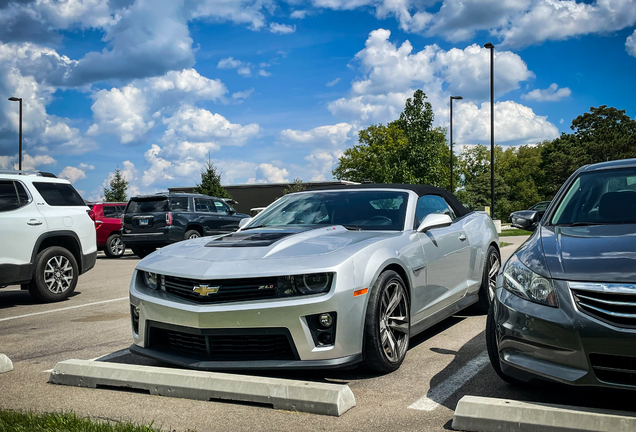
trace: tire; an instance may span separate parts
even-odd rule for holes
[[[135,255],[136,255],[140,258],[144,258],[156,250],[156,248],[154,247],[148,247],[132,246],[131,249]]]
[[[497,344],[496,326],[495,322],[493,305],[491,305],[488,310],[486,326],[486,343],[488,355],[493,368],[499,377],[506,382],[513,385],[522,385],[526,383],[504,374],[501,368]]]
[[[195,230],[189,230],[185,232],[184,239],[188,240],[189,239],[199,238],[201,237],[201,233],[199,231]]]
[[[44,302],[58,302],[64,300],[70,296],[76,287],[79,275],[79,268],[76,260],[72,253],[63,247],[55,246],[44,249],[36,256],[35,263],[35,268],[33,278],[29,284],[29,293],[38,300]]]
[[[365,319],[363,348],[364,360],[364,365],[370,371],[383,374],[392,372],[398,369],[404,360],[408,349],[410,333],[410,311],[406,285],[398,273],[388,270],[381,274],[371,290],[370,296]],[[397,302],[396,306],[391,306],[393,301]],[[401,319],[393,319],[389,317],[400,317]]]
[[[107,240],[105,245],[104,250],[105,255],[109,258],[119,258],[124,255],[126,247],[122,240],[121,235],[117,234],[112,234]]]
[[[495,247],[491,245],[488,249],[487,252],[482,275],[482,280],[479,292],[479,301],[473,305],[473,311],[483,314],[487,314],[492,303],[496,286],[496,280],[497,274],[501,266],[501,259],[499,253]]]

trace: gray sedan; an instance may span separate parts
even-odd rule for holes
[[[290,194],[278,200],[235,233],[180,242],[153,253],[139,263],[131,281],[130,290],[133,338],[132,352],[181,366],[203,370],[298,368],[337,368],[364,362],[372,370],[383,373],[397,369],[405,358],[411,337],[472,304],[486,312],[500,264],[497,233],[490,218],[484,213],[467,211],[453,195],[442,189],[426,186],[368,184]]]
[[[495,298],[488,316],[486,336],[489,355],[495,371],[507,382],[523,382],[538,378],[574,385],[632,388],[636,386],[636,158],[585,166],[574,173],[557,194],[531,237],[505,264],[498,278]],[[533,220],[526,220],[523,228],[531,228]]]

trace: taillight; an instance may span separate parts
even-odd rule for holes
[[[95,221],[96,219],[95,212],[92,210],[87,210],[87,213],[91,219],[91,220]]]
[[[171,226],[173,222],[172,216],[171,212],[167,212],[169,213],[166,213],[166,226]]]

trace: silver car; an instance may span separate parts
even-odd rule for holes
[[[487,311],[500,263],[497,231],[486,213],[468,211],[447,191],[429,186],[365,184],[289,194],[274,203],[235,233],[185,241],[163,248],[139,262],[130,285],[133,338],[132,352],[185,367],[208,370],[298,368],[302,369],[346,367],[362,362],[370,369],[383,374],[397,369],[405,358],[410,337],[473,304]]]

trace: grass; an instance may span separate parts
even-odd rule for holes
[[[512,245],[512,243],[504,242],[500,242],[500,246],[501,248]]]
[[[140,426],[127,423],[112,424],[104,422],[94,421],[89,419],[78,417],[73,413],[51,414],[39,414],[0,410],[0,432],[158,432],[159,430],[152,427],[152,425],[144,426]]]
[[[502,230],[500,234],[499,233],[499,237],[512,236],[528,236],[532,234],[532,233],[533,232],[524,230],[518,229],[511,229],[507,230]]]

